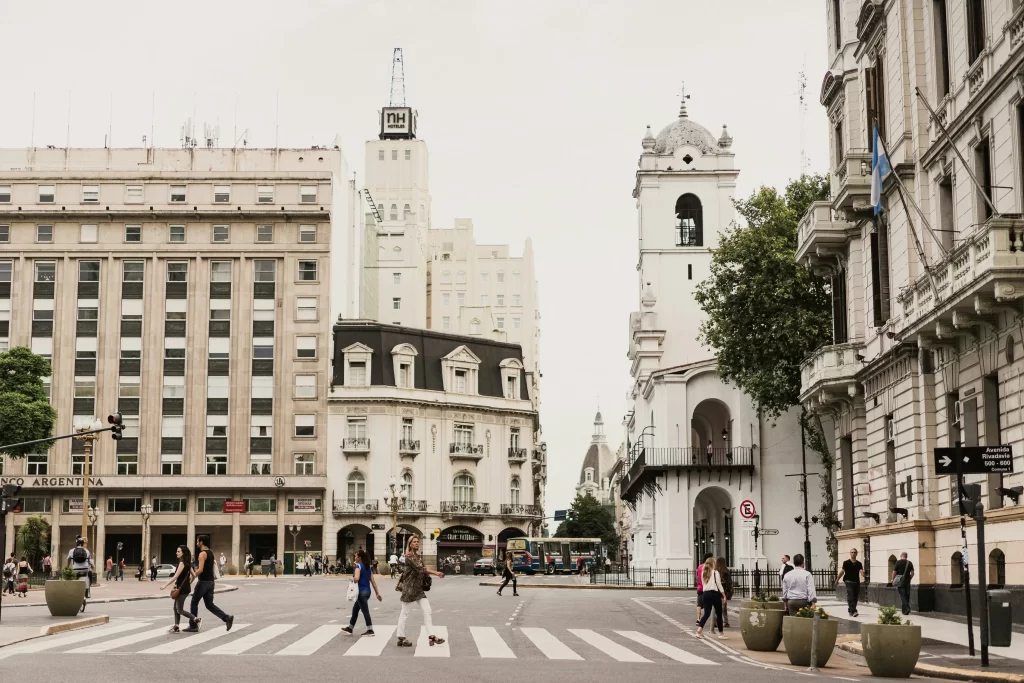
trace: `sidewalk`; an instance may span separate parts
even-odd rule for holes
[[[160,588],[168,579],[161,579],[155,582],[132,580],[95,584],[91,590],[92,597],[88,600],[89,604],[98,604],[129,601],[155,599],[169,599],[169,590],[161,592]],[[4,610],[20,607],[45,606],[44,588],[31,588],[25,598],[7,595],[2,597],[2,606]],[[238,585],[227,586],[217,585],[215,593],[228,592],[238,590]]]
[[[85,614],[80,614],[74,617],[54,617],[47,615],[36,615],[14,619],[9,617],[0,622],[0,648],[35,638],[75,629],[101,625],[109,622],[109,617],[105,615]]]

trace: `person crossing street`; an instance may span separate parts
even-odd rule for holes
[[[214,555],[209,546],[210,538],[204,534],[197,537],[197,568],[193,571],[193,575],[196,579],[196,585],[192,597],[190,612],[191,616],[186,632],[199,632],[201,624],[201,619],[196,615],[201,600],[209,611],[225,622],[227,631],[231,630],[234,620],[234,615],[228,615],[213,603],[213,595],[215,586],[214,565]]]
[[[508,584],[511,580],[513,587],[513,595],[518,597],[517,586],[517,581],[516,576],[513,570],[513,557],[511,553],[507,553],[503,565],[503,582],[496,593],[500,596],[502,591]]]
[[[410,647],[414,644],[406,637],[406,624],[412,604],[417,604],[423,613],[424,625],[428,634],[429,646],[443,644],[446,640],[436,636],[433,625],[431,607],[424,590],[430,575],[443,579],[445,573],[431,570],[425,567],[419,554],[420,542],[418,537],[412,536],[406,546],[403,573],[396,585],[396,590],[401,592],[402,610],[397,623],[397,647]]]

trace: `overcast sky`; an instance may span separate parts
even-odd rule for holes
[[[328,145],[339,134],[351,169],[363,176],[363,142],[377,134],[376,110],[388,102],[392,48],[404,47],[407,103],[419,110],[419,135],[430,147],[434,227],[450,227],[455,217],[473,218],[478,243],[510,243],[517,254],[526,238],[533,237],[540,284],[543,422],[549,457],[547,510],[566,507],[571,501],[599,399],[613,451],[621,440],[629,367],[626,357],[629,312],[638,308],[636,214],[631,192],[646,124],[656,133],[677,116],[680,84],[685,79],[690,116],[718,135],[724,122],[733,136],[742,196],[762,184],[780,186],[799,174],[800,122],[797,93],[798,72],[806,67],[808,86],[805,143],[811,171],[827,168],[827,121],[817,95],[826,64],[825,6],[820,0],[737,0],[446,2],[339,1],[67,2],[0,0],[0,38],[6,65],[0,102],[0,147],[28,146],[32,135],[32,92],[36,92],[35,145],[65,145],[71,96],[70,143],[101,148],[110,129],[114,146],[138,146],[153,126],[157,146],[178,146],[180,124],[195,111],[198,132],[204,122],[220,125],[222,147],[246,129],[249,146],[289,146]]]

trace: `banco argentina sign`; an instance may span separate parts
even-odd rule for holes
[[[7,484],[14,484],[24,487],[51,487],[58,488],[62,487],[77,488],[83,487],[84,483],[84,477],[50,477],[43,476],[39,477],[0,477],[0,486]],[[102,478],[96,477],[89,477],[88,481],[90,486],[100,487],[104,486]]]

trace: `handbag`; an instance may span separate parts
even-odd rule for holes
[[[170,597],[173,599],[177,599],[178,596],[179,598],[180,592],[180,588],[174,588],[170,593]]]
[[[425,592],[430,591],[432,584],[432,577],[426,574],[424,574],[422,581],[422,590]]]
[[[358,594],[358,584],[351,580],[347,589],[346,598],[347,601],[353,601],[357,598]]]

